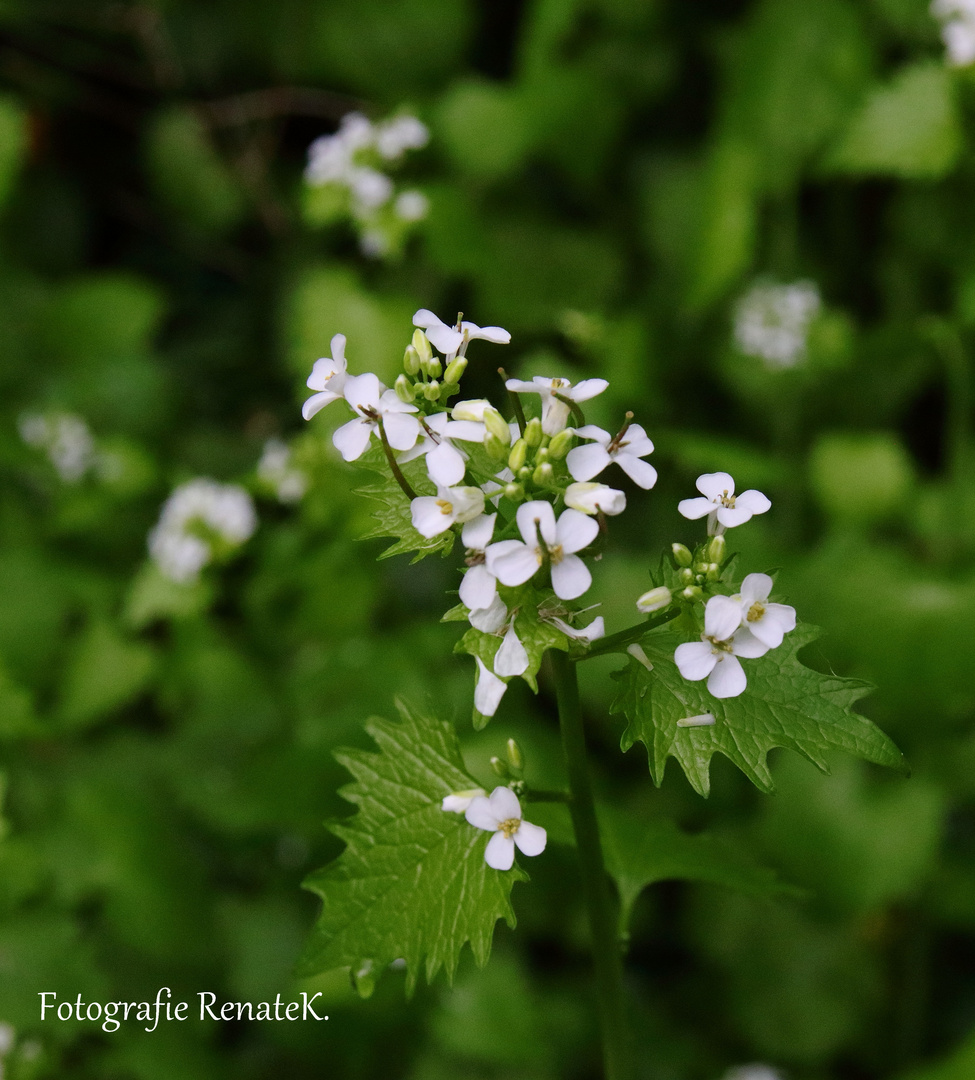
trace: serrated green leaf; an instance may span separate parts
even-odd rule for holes
[[[620,898],[620,931],[627,932],[634,903],[645,887],[663,880],[689,880],[723,885],[752,896],[764,896],[799,892],[778,879],[774,870],[760,866],[717,838],[706,834],[691,835],[683,832],[670,820],[640,821],[614,807],[600,806],[598,810],[601,838],[606,867],[616,883]]]
[[[336,861],[308,877],[304,885],[323,899],[323,909],[300,965],[300,974],[310,976],[340,967],[379,970],[400,957],[406,962],[407,993],[411,993],[422,968],[430,982],[442,966],[452,980],[464,945],[469,941],[477,964],[483,966],[488,959],[495,922],[501,918],[516,925],[509,895],[514,882],[528,878],[517,866],[505,873],[486,866],[483,856],[488,834],[469,825],[462,815],[442,812],[441,801],[450,792],[479,786],[465,770],[454,727],[397,702],[401,723],[375,719],[366,726],[381,750],[377,753],[349,750],[335,755],[356,779],[341,794],[360,808],[357,816],[328,826],[348,847]]]
[[[695,790],[706,798],[710,789],[709,763],[715,752],[726,755],[762,792],[774,791],[766,754],[775,747],[787,747],[800,753],[826,772],[824,753],[839,748],[871,762],[903,769],[903,756],[889,738],[869,720],[853,712],[851,706],[871,688],[864,682],[821,674],[804,666],[797,658],[798,651],[820,635],[815,627],[800,625],[778,648],[757,659],[744,661],[748,682],[746,691],[736,698],[718,699],[708,693],[705,682],[689,682],[682,677],[672,658],[681,638],[666,630],[650,633],[640,642],[654,668],[651,672],[634,660],[614,676],[621,685],[610,712],[624,714],[629,722],[621,741],[624,751],[638,740],[647,745],[651,775],[659,787],[669,756],[677,759]],[[680,719],[709,712],[716,718],[713,727],[677,727]]]

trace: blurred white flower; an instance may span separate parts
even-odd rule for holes
[[[258,478],[273,489],[280,503],[288,504],[298,502],[304,495],[308,486],[308,480],[304,473],[293,466],[291,449],[279,438],[271,438],[265,444],[257,469]]]
[[[757,283],[738,302],[735,313],[734,333],[737,346],[744,354],[764,360],[771,367],[792,367],[806,355],[809,326],[821,307],[821,297],[817,285],[808,281],[799,281],[788,285]]]
[[[930,9],[932,16],[941,22],[941,36],[946,48],[946,60],[950,66],[963,67],[971,65],[975,60],[975,0],[933,0]]]
[[[726,1072],[722,1080],[783,1080],[781,1072],[767,1065],[759,1063],[752,1063],[732,1068]]]
[[[347,373],[347,362],[345,357],[346,337],[340,333],[333,336],[330,344],[331,356],[317,359],[305,385],[317,392],[305,401],[302,407],[303,418],[309,420],[327,405],[343,397]]]
[[[234,548],[247,540],[257,528],[257,518],[250,495],[239,485],[224,485],[208,478],[197,478],[181,485],[175,489],[163,506],[158,523],[149,533],[148,543],[151,556],[165,576],[178,583],[185,584],[195,580],[204,566],[214,558],[219,547]]]
[[[429,142],[429,129],[413,115],[402,115],[388,119],[375,127],[375,144],[381,156],[389,160],[397,160],[408,150],[423,148]]]
[[[447,325],[429,309],[420,309],[413,316],[413,325],[423,329],[431,343],[442,353],[448,362],[459,352],[463,355],[470,340],[480,339],[499,344],[508,344],[510,340],[510,333],[502,328],[495,326],[480,327],[472,322],[464,320],[458,325]]]
[[[427,215],[429,208],[429,200],[422,192],[411,189],[398,194],[394,204],[394,211],[401,220],[408,222],[415,222],[423,219]]]
[[[485,854],[485,862],[494,869],[506,871],[513,865],[515,847],[525,855],[534,856],[543,853],[547,840],[546,830],[523,820],[520,802],[509,787],[499,786],[487,797],[481,796],[472,800],[465,813],[468,822],[478,828],[495,833],[487,843]]]
[[[97,461],[95,442],[85,421],[76,414],[54,412],[48,414],[28,413],[21,416],[18,423],[19,434],[26,444],[44,451],[62,481],[71,484],[79,482],[88,472],[96,467]]]

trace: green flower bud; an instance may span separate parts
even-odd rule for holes
[[[422,361],[422,369],[427,376],[432,379],[439,379],[443,370],[442,364],[439,358],[434,355],[429,358]]]
[[[703,600],[703,591],[699,586],[693,585],[687,587],[682,590],[681,595],[682,599],[688,602],[698,602]]]
[[[432,349],[429,340],[421,329],[417,328],[414,332],[412,339],[412,347],[416,350],[422,362],[430,359],[432,355]]]
[[[725,560],[727,545],[726,539],[724,535],[717,535],[712,537],[709,543],[708,552],[709,557],[712,563],[722,564]]]
[[[548,453],[551,460],[560,460],[565,457],[572,446],[574,435],[573,431],[566,429],[554,436],[548,446]]]
[[[394,388],[398,398],[403,402],[407,404],[412,404],[416,396],[415,389],[413,384],[406,374],[400,374],[395,381]]]
[[[507,763],[497,756],[492,756],[490,760],[490,765],[492,769],[500,778],[505,779],[509,778],[509,769]]]
[[[504,489],[504,496],[514,502],[521,502],[525,497],[525,491],[522,484],[513,482],[509,482]]]
[[[517,476],[519,481],[526,483],[531,479],[533,471],[532,467],[525,465],[520,468],[517,472]]]
[[[532,475],[532,480],[535,485],[543,487],[551,486],[554,481],[554,470],[552,464],[545,462],[536,467]]]
[[[698,561],[694,563],[692,568],[695,574],[702,574],[706,573],[708,566],[706,562]]]
[[[549,461],[550,456],[548,448],[544,447],[540,447],[536,452],[535,459],[536,464],[542,464]]]
[[[522,773],[524,768],[524,761],[522,753],[518,744],[513,738],[508,738],[506,746],[506,751],[508,762],[513,773],[518,774]]]
[[[716,581],[720,576],[721,568],[719,564],[714,562],[707,567],[706,578],[710,581]]]
[[[652,589],[640,596],[636,602],[637,609],[644,613],[650,613],[668,607],[672,601],[671,590],[665,586],[660,586]]]
[[[403,364],[405,372],[412,377],[418,375],[421,369],[421,357],[413,345],[408,345],[405,350]]]
[[[491,459],[497,462],[501,462],[505,460],[508,455],[508,448],[494,433],[490,432],[486,435],[484,443],[485,450]]]
[[[423,393],[425,398],[430,401],[438,401],[440,394],[440,384],[435,378],[434,380],[424,385],[423,386]]]
[[[689,585],[693,583],[694,579],[694,572],[688,567],[682,567],[678,573],[678,577],[682,585]]]
[[[523,438],[529,446],[536,447],[541,445],[543,434],[541,422],[539,418],[535,417],[527,422]]]
[[[497,410],[493,408],[485,408],[483,415],[483,420],[488,431],[499,439],[506,446],[510,445],[511,441],[511,432],[508,424]]]
[[[444,381],[448,383],[460,384],[459,383],[468,363],[467,359],[462,357],[457,357],[448,365],[444,374]]]
[[[519,438],[513,445],[508,458],[508,464],[513,473],[517,473],[525,465],[527,454],[527,444],[524,438]]]
[[[672,553],[677,564],[681,567],[690,567],[693,561],[693,557],[691,551],[684,545],[680,543],[672,543]]]

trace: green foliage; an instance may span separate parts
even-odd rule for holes
[[[798,650],[816,639],[819,631],[805,625],[785,637],[782,647],[747,663],[748,688],[738,697],[718,700],[708,693],[704,682],[687,682],[672,659],[680,638],[668,631],[648,633],[640,642],[653,666],[652,673],[634,659],[614,677],[621,683],[611,711],[625,716],[628,724],[621,741],[624,751],[640,740],[647,746],[651,774],[658,787],[662,782],[668,757],[676,758],[694,789],[706,797],[710,791],[710,759],[719,752],[733,762],[761,791],[774,791],[766,754],[775,747],[793,748],[826,772],[826,751],[839,748],[873,762],[903,768],[903,756],[874,723],[852,711],[851,706],[871,688],[860,681],[824,675],[804,666],[797,658]],[[678,727],[678,720],[711,712],[717,723],[704,727]]]
[[[810,460],[811,486],[824,510],[835,520],[868,524],[889,517],[906,506],[915,484],[912,462],[903,447],[888,434],[868,435],[851,434],[823,434],[814,448]]]
[[[0,101],[0,205],[4,204],[12,188],[23,157],[27,136],[27,124],[24,112],[16,100],[10,97],[2,97]]]
[[[527,876],[518,869],[502,873],[487,866],[483,858],[487,834],[470,826],[463,817],[440,809],[444,795],[477,787],[476,781],[466,773],[453,727],[398,702],[401,722],[374,720],[366,728],[381,750],[379,754],[348,750],[336,756],[357,780],[341,793],[359,808],[355,818],[330,824],[331,831],[347,844],[339,860],[308,878],[305,886],[320,895],[324,905],[300,967],[306,976],[338,967],[349,967],[354,977],[378,972],[398,958],[405,959],[408,992],[412,990],[422,969],[430,982],[442,966],[452,980],[464,945],[469,941],[478,965],[487,963],[495,921],[503,917],[512,927],[515,921],[509,898],[513,883]]]

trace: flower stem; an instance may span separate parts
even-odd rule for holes
[[[638,641],[648,632],[677,618],[679,613],[673,605],[655,614],[643,622],[604,638],[597,639],[585,653],[573,658],[577,662],[596,656],[619,651],[624,651],[627,645]]]
[[[632,1080],[633,1062],[623,987],[622,961],[617,934],[617,921],[604,865],[589,773],[576,670],[564,652],[553,649],[549,653],[555,680],[559,719],[571,795],[569,807],[580,862],[583,892],[589,920],[595,971],[597,1009],[602,1034],[605,1080]]]
[[[513,391],[507,390],[508,395],[521,436],[524,435],[526,424],[526,419],[521,402],[517,394]],[[506,383],[508,377],[504,368],[498,368],[498,373]]]
[[[381,441],[387,461],[394,477],[403,491],[411,501],[418,496],[405,477],[396,461],[386,435],[381,419],[378,426]]]

